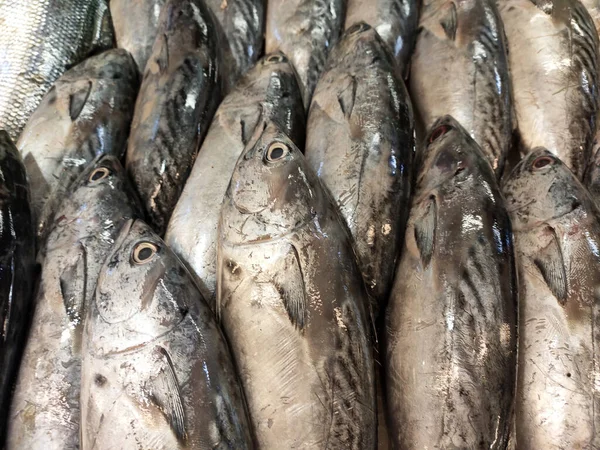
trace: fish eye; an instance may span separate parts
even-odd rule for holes
[[[270,145],[267,151],[266,157],[267,161],[271,162],[275,162],[280,160],[284,158],[289,152],[288,146],[284,144],[279,142],[275,142]]]
[[[266,59],[268,63],[280,63],[287,62],[287,58],[282,54],[281,53],[278,53],[270,55]]]
[[[100,168],[97,168],[90,174],[89,179],[90,182],[96,182],[106,178],[111,175],[111,171],[107,168],[103,167],[98,167]]]
[[[432,131],[429,140],[429,144],[430,144],[439,139],[446,134],[452,129],[452,127],[444,124],[437,127]]]
[[[158,247],[154,244],[150,242],[141,242],[135,245],[133,250],[132,257],[133,261],[137,264],[144,264],[150,261],[158,251]]]
[[[539,170],[551,164],[555,161],[551,157],[547,156],[540,156],[534,160],[532,164],[532,168],[535,170]]]

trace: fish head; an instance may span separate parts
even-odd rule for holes
[[[96,55],[75,66],[65,73],[61,79],[62,82],[79,82],[83,79],[94,80],[125,80],[127,85],[137,85],[138,76],[136,63],[130,53],[123,49],[111,49]]]
[[[330,62],[341,61],[337,55],[344,55],[343,64],[349,67],[367,67],[378,63],[384,59],[388,64],[392,64],[392,56],[387,47],[375,29],[368,24],[362,21],[354,24],[345,31],[341,38],[332,51],[332,55],[329,59]]]
[[[513,170],[505,182],[503,188],[507,208],[511,218],[514,230],[531,229],[552,219],[557,218],[569,213],[579,207],[586,198],[585,188],[581,184],[576,177],[559,158],[546,149],[542,147],[535,149],[521,160]]]

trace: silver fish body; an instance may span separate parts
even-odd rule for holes
[[[447,114],[452,115],[469,133],[482,148],[497,174],[501,174],[511,142],[513,130],[513,119],[507,50],[502,21],[493,0],[470,0],[463,2],[443,0],[426,0],[422,7],[419,24],[419,31],[411,64],[410,92],[420,124],[426,131],[440,117]]]
[[[86,60],[68,71],[55,82],[29,120],[17,144],[23,158],[30,182],[32,208],[38,236],[46,234],[48,225],[72,183],[95,157],[102,154],[110,154],[120,157],[124,152],[134,107],[138,81],[135,64],[129,53],[123,50],[109,50]]]
[[[404,247],[386,314],[385,341],[385,363],[389,427],[393,448],[412,449],[434,448],[455,449],[505,449],[509,436],[516,374],[517,332],[517,283],[510,222],[495,176],[482,150],[453,118],[447,116],[439,119],[428,133],[426,144],[418,155],[420,163]]]
[[[142,448],[149,449],[252,449],[252,438],[242,392],[225,339],[213,315],[186,269],[174,254],[146,224],[138,220],[125,225],[100,273],[95,299],[89,309],[83,341],[82,386],[81,396],[82,414],[82,449]]]
[[[0,15],[2,22],[0,29],[0,51],[3,64],[0,65],[0,127],[8,131],[11,138],[17,140],[24,126],[41,101],[44,95],[54,82],[67,68],[80,62],[93,52],[112,47],[113,41],[113,32],[106,0],[67,0],[63,1],[43,0],[5,0],[0,3]]]
[[[141,208],[118,160],[114,156],[106,155],[98,158],[86,168],[73,185],[70,195],[65,197],[56,215],[42,256],[42,274],[29,336],[22,361],[10,413],[7,449],[79,449],[81,353],[83,319],[94,292],[99,271],[123,224],[132,217],[140,217]]]
[[[598,93],[599,53],[598,33],[590,16],[583,5],[577,0],[499,0],[498,5],[508,40],[509,56],[513,93],[522,153],[527,153],[539,146],[545,147],[557,156],[581,178],[591,154],[597,119],[599,97]]]
[[[269,123],[240,157],[228,189],[222,212],[219,231],[217,312],[221,320],[240,373],[259,447],[265,449],[297,448],[308,449],[374,449],[376,445],[376,405],[373,360],[366,306],[368,301],[354,257],[349,236],[328,196],[301,153],[275,124]]]
[[[257,125],[263,120],[273,120],[279,123],[284,131],[299,147],[303,147],[305,132],[304,106],[294,69],[286,57],[279,52],[266,56],[240,80],[235,89],[226,96],[216,113],[181,196],[171,217],[164,240],[188,266],[196,277],[205,298],[213,303],[216,289],[217,230],[221,206],[236,163],[245,146],[251,139]]]
[[[298,74],[306,109],[310,103],[311,97],[320,75],[325,66],[330,49],[335,45],[343,28],[346,8],[346,0],[268,0],[265,44],[266,52],[271,53],[279,50],[286,54],[293,63]]]
[[[519,314],[519,352],[516,411],[516,444],[518,449],[589,449],[600,448],[600,395],[598,391],[598,380],[600,376],[600,256],[598,250],[600,243],[600,213],[597,206],[573,173],[556,156],[541,147],[525,157],[507,179],[503,189],[513,224],[519,272],[520,305]]]
[[[157,36],[149,62],[146,67],[137,101],[128,144],[126,167],[139,193],[147,212],[150,224],[162,235],[191,170],[199,147],[203,140],[221,98],[215,18],[209,8],[201,0],[168,0],[161,12]]]
[[[360,268],[369,292],[373,299],[375,311],[387,301],[394,274],[396,259],[401,248],[409,206],[412,158],[415,148],[414,123],[410,99],[393,59],[375,30],[361,21],[348,29],[331,52],[326,69],[317,85],[310,108],[307,127],[306,159],[336,202],[354,240]]]

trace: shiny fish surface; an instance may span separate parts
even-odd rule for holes
[[[295,66],[299,76],[305,107],[308,108],[314,88],[326,62],[330,50],[336,43],[343,27],[346,8],[346,0],[268,0],[265,44],[266,52],[270,53],[279,50],[286,54]]]
[[[141,214],[141,208],[119,162],[114,156],[106,155],[96,159],[78,178],[56,214],[42,259],[42,275],[29,337],[22,362],[11,409],[7,449],[22,449],[59,450],[79,448],[81,352],[83,320],[95,290],[99,271],[121,228],[126,221]]]
[[[407,91],[391,56],[375,30],[361,22],[348,29],[331,53],[327,66],[316,88],[309,113],[306,152],[306,158],[334,199],[353,237],[361,271],[369,292],[375,301],[374,310],[386,303],[393,280],[396,259],[401,248],[409,206],[411,167],[415,146],[414,126],[411,106]]]
[[[13,386],[16,378],[32,307],[32,296],[35,283],[35,245],[34,230],[29,202],[29,192],[25,169],[20,155],[6,131],[0,131],[0,445],[4,444],[9,408]]]
[[[172,215],[164,240],[188,266],[196,277],[205,298],[213,303],[216,286],[217,230],[221,206],[236,163],[246,144],[251,138],[258,123],[265,119],[277,121],[285,132],[299,147],[303,147],[305,132],[304,108],[294,69],[282,53],[274,53],[265,57],[239,81],[235,89],[224,99],[217,112],[202,146],[182,194]]]
[[[125,50],[111,50],[90,58],[66,72],[51,88],[29,120],[17,144],[23,158],[30,182],[32,208],[38,234],[46,234],[47,222],[52,219],[70,185],[97,155],[110,154],[120,157],[124,152],[134,107],[138,81],[134,61]]]
[[[513,130],[513,120],[507,51],[502,21],[493,0],[469,0],[461,2],[446,0],[425,0],[420,14],[419,31],[411,65],[410,91],[420,125],[427,129],[441,116],[449,113],[464,127],[484,151],[497,175],[501,174],[511,142]]]
[[[532,152],[515,168],[503,189],[513,225],[519,270],[520,309],[519,314],[519,353],[516,413],[516,444],[518,449],[546,449],[551,450],[600,448],[600,396],[598,392],[600,336],[599,332],[600,308],[600,214],[596,205],[572,172],[550,152],[542,148]]]
[[[166,3],[166,0],[110,0],[110,7],[117,47],[127,50],[132,55],[136,63],[139,73],[143,73],[147,62],[150,56],[156,38],[160,14],[162,6]]]
[[[331,201],[299,150],[274,123],[269,123],[242,154],[233,174],[222,210],[219,232],[217,313],[222,323],[240,373],[259,447],[265,449],[374,449],[376,445],[376,404],[373,359],[369,333],[370,324],[366,309],[368,300],[352,251],[350,238]]]
[[[159,29],[150,60],[146,67],[136,105],[128,147],[126,167],[140,195],[147,212],[150,224],[162,235],[191,170],[197,153],[221,98],[217,54],[217,43],[214,16],[201,0],[168,0],[163,8],[159,22]]]
[[[113,41],[113,32],[106,0],[2,0],[0,4],[0,59],[4,62],[0,66],[0,128],[5,129],[13,140],[17,139],[30,116],[36,109],[44,95],[58,77],[69,67],[80,62],[93,52],[112,47]]]
[[[586,165],[591,156],[593,140],[596,129],[598,102],[598,35],[590,15],[578,0],[499,0],[498,5],[504,24],[508,42],[512,84],[522,152],[527,153],[539,146],[545,147],[560,158],[578,177],[582,176]]]
[[[146,224],[138,220],[125,225],[99,276],[95,300],[91,305],[85,326],[82,377],[82,448],[107,449],[122,448],[167,449],[252,449],[252,440],[241,388],[224,338],[209,307],[205,302],[189,274],[175,255]]]
[[[516,374],[516,327],[517,301],[516,278],[510,221],[494,174],[481,149],[453,118],[446,116],[437,121],[427,135],[426,143],[418,157],[420,162],[413,202],[406,233],[405,244],[386,316],[386,372],[389,425],[393,448],[410,449],[505,449],[508,440]]]

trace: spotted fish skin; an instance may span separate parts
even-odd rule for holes
[[[397,257],[401,248],[409,206],[412,158],[415,148],[414,121],[409,97],[393,58],[375,30],[362,21],[347,30],[331,52],[327,66],[316,88],[309,113],[307,129],[306,158],[334,199],[353,237],[361,271],[373,302],[374,312],[385,305],[390,291]]]
[[[519,270],[520,307],[519,312],[519,352],[516,411],[516,444],[518,449],[592,449],[600,447],[600,396],[597,389],[600,372],[600,253],[600,211],[587,191],[563,162],[545,148],[534,149],[517,165],[505,183],[503,190],[512,219]]]
[[[161,13],[159,29],[150,59],[146,67],[136,105],[127,152],[126,167],[139,193],[148,215],[149,224],[162,235],[191,170],[197,153],[221,98],[220,75],[217,50],[217,39],[214,16],[202,0],[168,0]]]
[[[106,0],[66,0],[62,1],[42,0],[5,0],[0,3],[0,15],[2,22],[0,29],[0,52],[3,63],[0,67],[0,127],[8,132],[13,141],[17,140],[25,124],[55,80],[61,76],[67,68],[82,61],[93,52],[112,47],[114,38],[108,7]]]
[[[386,372],[389,427],[394,448],[413,449],[434,448],[457,449],[505,449],[508,440],[516,374],[516,345],[517,289],[510,221],[492,169],[481,149],[454,118],[446,116],[439,119],[428,133],[424,148],[420,149],[415,192],[406,232],[405,243],[386,315],[385,338]]]
[[[222,210],[219,231],[217,312],[231,347],[246,395],[258,446],[267,449],[293,448],[314,449],[376,449],[376,404],[373,360],[366,307],[368,300],[354,258],[350,238],[337,213],[333,204],[299,150],[274,123],[268,123],[245,149],[234,171]]]
[[[343,28],[346,8],[346,0],[272,0],[268,2],[265,44],[267,54],[279,50],[286,54],[294,64],[299,76],[305,107],[309,106],[313,91],[321,73],[325,66],[330,49],[335,45]]]
[[[543,146],[559,157],[580,179],[592,155],[592,146],[596,128],[599,98],[598,94],[599,52],[598,34],[593,21],[586,9],[578,0],[499,0],[498,5],[507,36],[515,107],[522,153],[528,153],[538,146]]]
[[[304,147],[305,117],[301,94],[293,66],[282,53],[274,53],[266,56],[240,80],[233,91],[225,97],[217,111],[184,189],[170,220],[164,240],[187,265],[196,277],[203,294],[213,308],[216,288],[217,231],[221,205],[237,161],[247,143],[251,138],[257,125],[263,120],[273,120],[279,122],[286,134],[300,147]]]
[[[134,192],[118,159],[111,155],[103,155],[94,160],[76,180],[55,215],[47,241],[38,258],[42,264],[41,282],[35,301],[35,309],[11,407],[7,449],[79,449],[81,353],[83,319],[94,292],[99,271],[121,228],[128,219],[140,216],[141,210]]]

